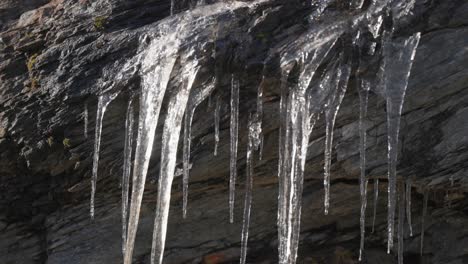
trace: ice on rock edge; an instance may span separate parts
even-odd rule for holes
[[[329,200],[331,154],[334,123],[351,74],[351,61],[342,59],[350,55],[337,43],[337,39],[346,40],[342,34],[349,30],[355,31],[361,21],[367,19],[369,30],[375,39],[379,38],[383,19],[380,13],[388,3],[378,3],[373,1],[365,15],[356,17],[355,21],[339,21],[328,25],[315,27],[307,32],[295,42],[281,51],[282,79],[281,83],[279,157],[278,173],[280,190],[278,204],[279,263],[289,263],[296,261],[299,238],[304,170],[310,133],[319,115],[324,111],[326,126],[325,172],[324,180],[325,190],[324,208],[328,212]],[[124,164],[124,172],[122,180],[122,217],[124,264],[131,263],[143,192],[161,105],[175,63],[179,56],[179,43],[184,43],[188,30],[183,27],[210,23],[209,19],[202,22],[193,18],[191,14],[206,15],[196,9],[177,17],[188,17],[182,21],[175,17],[171,22],[180,22],[174,33],[170,30],[171,24],[163,25],[155,40],[151,40],[140,52],[136,63],[141,63],[142,90],[140,98],[140,108],[133,174],[132,194],[128,213],[124,210],[128,202],[128,193],[132,152],[132,130],[133,116],[127,112]],[[191,134],[191,125],[196,107],[211,93],[214,85],[209,84],[192,91],[192,86],[199,68],[198,61],[192,57],[182,61],[182,79],[184,83],[174,88],[169,100],[168,114],[164,123],[158,193],[151,259],[152,263],[161,263],[164,249],[170,199],[170,192],[174,174],[178,141],[182,124],[184,128],[183,147],[183,217],[187,211]],[[391,186],[396,177],[396,150],[400,115],[409,72],[419,38],[418,34],[405,39],[392,39],[391,32],[383,40],[385,80],[384,95],[387,101],[389,141],[389,246],[393,241],[394,210],[396,203],[396,187]],[[245,263],[246,257],[252,194],[253,160],[253,150],[260,147],[259,158],[263,142],[261,127],[263,112],[263,87],[260,83],[257,92],[257,111],[249,120],[249,132],[247,154],[247,173],[241,248],[241,263]],[[231,151],[229,197],[230,221],[233,222],[234,195],[237,170],[237,155],[239,111],[239,79],[233,73],[231,87]],[[361,212],[360,222],[361,230],[360,259],[363,251],[367,186],[365,171],[365,130],[363,124],[367,103],[368,87],[365,92],[359,91],[361,103],[360,132],[361,174],[360,178]],[[102,121],[109,100],[105,92],[99,100],[96,128],[95,152],[93,158],[92,213],[95,193]],[[217,94],[215,114],[215,156],[219,140],[220,96]],[[409,8],[398,4],[393,6],[396,14],[392,18],[407,16]],[[322,63],[328,63],[322,80],[312,81],[316,71]],[[320,16],[332,1],[320,1],[316,15]],[[325,61],[331,49],[337,49],[341,55]],[[352,9],[362,8],[363,0],[356,0],[351,3]],[[374,179],[375,201],[377,201],[378,179]],[[410,209],[410,195],[406,188],[407,206]],[[299,79],[297,84],[287,82],[290,77]],[[292,64],[296,64],[298,72],[293,74]],[[225,4],[227,8],[243,4]],[[399,253],[403,244],[399,237]],[[399,220],[401,218],[401,202],[400,198]],[[216,9],[209,8],[210,12],[215,13]],[[410,221],[410,210],[406,212]],[[371,86],[363,81],[363,86]],[[128,224],[124,223],[128,214]]]

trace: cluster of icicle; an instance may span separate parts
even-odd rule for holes
[[[387,1],[373,1],[366,10],[345,20],[315,26],[280,51],[281,82],[278,174],[279,180],[278,217],[279,264],[292,264],[296,262],[299,239],[304,170],[309,142],[309,137],[316,122],[323,112],[326,125],[324,180],[324,212],[328,215],[330,202],[330,175],[332,143],[335,120],[348,86],[350,76],[355,73],[360,101],[360,178],[361,212],[360,221],[361,235],[359,260],[363,254],[368,179],[366,175],[366,128],[365,123],[369,91],[385,97],[386,102],[388,133],[388,252],[393,248],[397,186],[396,167],[400,118],[408,80],[420,34],[394,38],[392,25],[399,19],[407,15],[412,7],[412,1]],[[215,77],[199,86],[193,87],[201,64],[197,55],[206,43],[216,41],[208,38],[198,42],[193,42],[202,31],[213,27],[217,23],[215,13],[222,13],[247,4],[234,2],[196,13],[195,9],[161,24],[156,34],[142,38],[142,47],[136,58],[125,65],[115,80],[123,80],[135,72],[141,76],[141,91],[139,95],[139,107],[136,142],[134,142],[135,97],[129,99],[126,117],[123,172],[122,181],[122,231],[124,264],[131,263],[146,178],[161,107],[177,59],[180,63],[181,81],[172,90],[163,127],[159,178],[151,257],[151,263],[162,263],[166,235],[172,183],[174,176],[180,131],[183,126],[183,218],[187,211],[190,160],[191,126],[196,107],[210,96],[216,85]],[[255,150],[260,158],[263,143],[262,126],[263,113],[262,84],[258,88],[256,111],[249,114],[246,162],[247,171],[241,244],[241,263],[246,263],[248,234],[252,196],[254,159]],[[229,193],[230,223],[234,220],[234,198],[237,175],[240,79],[232,73],[230,109],[230,174]],[[91,217],[93,217],[102,122],[107,106],[119,93],[108,92],[99,96],[96,119],[94,161],[92,174]],[[399,183],[398,260],[403,263],[403,221],[405,214],[405,201],[408,221],[411,227],[411,181]],[[219,139],[220,99],[219,94],[215,100],[215,156],[217,152]],[[317,2],[312,18],[320,17],[331,0]],[[361,73],[369,66],[368,61],[377,62],[380,67],[372,76]],[[374,226],[378,189],[378,178],[374,180]],[[351,1],[351,8],[357,10],[362,8],[364,0]],[[194,47],[187,47],[186,43],[189,38]],[[322,64],[323,70],[317,71]]]

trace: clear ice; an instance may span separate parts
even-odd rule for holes
[[[135,116],[133,100],[135,99],[132,95],[128,102],[126,117],[125,128],[125,138],[123,167],[122,182],[121,180],[122,186],[122,251],[125,256],[125,248],[127,237],[127,224],[128,216],[129,194],[129,185],[131,173],[132,152],[133,148],[134,130],[134,120]]]
[[[410,232],[410,235],[412,238],[413,234],[412,222],[411,209],[411,190],[412,192],[411,186],[412,182],[411,178],[408,178],[406,182],[406,208],[407,220]]]
[[[97,182],[99,157],[100,145],[101,141],[102,125],[103,118],[109,103],[117,97],[118,93],[106,93],[98,97],[98,104],[96,118],[95,139],[94,143],[93,164],[91,184],[92,190],[91,188],[90,211],[90,215],[92,219],[94,219],[95,211],[95,195]]]
[[[244,203],[243,222],[241,242],[241,252],[240,263],[245,264],[246,262],[248,237],[249,231],[250,220],[250,216],[252,200],[253,176],[253,158],[254,150],[259,148],[260,144],[261,128],[261,122],[257,112],[254,116],[250,115],[249,119],[248,132],[248,142],[246,158],[246,175],[245,194]]]
[[[221,101],[220,96],[217,96],[216,98],[214,116],[214,126],[215,130],[214,137],[215,141],[214,146],[214,156],[217,156],[219,141],[219,129],[220,115]]]
[[[177,87],[174,95],[170,99],[167,110],[167,114],[164,125],[162,138],[161,155],[160,172],[158,184],[158,188],[156,212],[153,234],[153,241],[151,253],[151,264],[157,263],[161,264],[163,259],[170,203],[172,185],[176,163],[178,145],[183,116],[186,108],[191,88],[199,68],[197,60],[193,60],[184,64],[185,69],[183,74],[185,83]]]
[[[229,193],[229,201],[230,223],[233,223],[234,219],[235,188],[237,175],[237,160],[238,138],[238,126],[239,104],[239,80],[233,73],[231,77],[231,82],[230,119],[230,170]]]
[[[398,150],[398,141],[400,122],[403,104],[409,76],[416,50],[420,37],[420,33],[417,33],[407,38],[390,40],[383,43],[384,59],[384,68],[385,72],[384,77],[387,114],[388,148],[388,237],[387,252],[389,253],[393,246],[394,228],[396,197],[396,173]]]
[[[184,127],[183,150],[183,218],[186,218],[188,198],[189,172],[190,166],[190,158],[191,136],[191,126],[194,114],[197,107],[200,103],[206,99],[213,90],[215,86],[215,82],[213,81],[199,89],[192,91],[188,100],[187,107],[185,114],[184,121]]]

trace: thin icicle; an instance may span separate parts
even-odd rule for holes
[[[83,119],[84,125],[84,136],[87,140],[88,136],[88,116],[89,118],[88,111],[88,102],[86,101],[84,105]]]
[[[220,113],[220,108],[221,106],[220,99],[221,101],[220,96],[217,96],[216,98],[214,116],[214,121],[215,131],[214,136],[215,140],[214,149],[214,156],[217,156],[218,147],[219,143],[219,131]]]
[[[257,115],[260,126],[260,128],[262,128],[263,120],[263,85],[265,81],[265,75],[264,77],[263,75],[261,84],[258,86],[257,91],[257,110],[256,115]],[[262,130],[259,136],[260,136],[260,145],[258,154],[259,158],[259,160],[262,160],[264,135]]]
[[[429,194],[429,190],[425,189],[424,191],[423,204],[423,209],[421,221],[421,230],[420,249],[420,256],[423,256],[424,243],[425,227],[425,220],[427,213],[428,198]]]
[[[360,106],[359,132],[360,136],[360,176],[359,180],[360,184],[360,196],[361,200],[360,221],[360,240],[359,261],[363,260],[362,259],[362,255],[364,250],[365,232],[365,222],[367,202],[367,192],[368,180],[366,177],[366,151],[367,139],[366,135],[367,131],[364,122],[367,116],[368,100],[368,96],[370,88],[370,84],[367,80],[361,79],[361,85],[359,90]]]
[[[183,116],[184,112],[186,108],[190,90],[194,81],[199,68],[196,60],[184,65],[187,69],[184,75],[186,75],[184,82],[170,99],[168,106],[166,119],[164,125],[162,138],[160,172],[158,186],[156,213],[154,224],[152,249],[151,252],[151,264],[161,264],[163,258],[167,229],[167,225],[170,203],[172,185],[176,163],[178,145]]]
[[[162,102],[176,58],[171,54],[177,49],[177,45],[165,46],[158,43],[153,43],[154,46],[148,50],[148,55],[143,62],[142,69],[144,74],[142,80],[142,93],[140,97],[140,105],[138,129],[138,134],[135,151],[135,155],[133,169],[132,194],[129,210],[129,215],[126,247],[124,259],[124,264],[131,264],[134,246],[139,219],[142,200],[147,173],[153,145],[157,123]],[[176,34],[169,35],[165,41],[160,41],[167,44]],[[154,69],[155,58],[159,62]]]
[[[417,33],[403,40],[393,40],[388,42],[384,42],[384,63],[385,73],[384,77],[387,114],[388,142],[388,234],[387,254],[393,247],[395,211],[396,199],[396,171],[398,151],[398,141],[400,122],[405,93],[413,61],[420,37],[420,33]]]
[[[194,114],[197,107],[211,92],[214,88],[214,82],[212,82],[200,89],[193,91],[190,95],[185,113],[184,124],[183,152],[183,218],[186,219],[188,196],[189,173],[190,165],[190,159],[191,137],[191,127]]]
[[[373,183],[374,191],[373,211],[372,225],[372,229],[371,233],[374,233],[375,229],[375,223],[377,211],[378,202],[379,188],[379,179],[377,178],[375,178]]]
[[[105,94],[98,97],[98,104],[96,117],[95,140],[94,144],[93,163],[92,176],[91,183],[92,189],[91,189],[90,212],[91,219],[94,219],[95,211],[95,195],[96,189],[98,168],[99,158],[100,145],[101,141],[102,125],[104,115],[108,105],[113,100],[117,97],[118,93],[113,93],[109,94]]]
[[[407,220],[410,232],[410,235],[412,238],[413,234],[412,222],[411,209],[411,186],[412,182],[411,178],[408,178],[406,184],[406,208]]]
[[[171,0],[170,5],[170,14],[171,16],[174,15],[175,5],[175,0]]]
[[[234,213],[235,191],[235,187],[237,175],[237,159],[238,137],[238,125],[239,103],[239,80],[232,73],[231,80],[231,99],[230,103],[231,107],[230,112],[230,171],[229,194],[230,223],[233,223],[234,219]]]
[[[125,249],[127,237],[127,225],[128,215],[129,193],[129,184],[131,172],[132,151],[133,149],[134,120],[135,112],[134,114],[133,95],[128,102],[126,117],[125,128],[126,132],[125,133],[124,158],[122,180],[122,252],[125,256]]]
[[[405,184],[403,180],[400,180],[398,186],[398,191],[399,195],[398,199],[399,203],[398,224],[398,264],[403,264],[404,238],[404,233],[405,211]]]
[[[348,80],[351,72],[351,65],[341,65],[334,82],[331,82],[329,87],[324,87],[325,91],[329,90],[331,94],[325,105],[326,136],[325,141],[325,150],[324,173],[324,190],[325,194],[324,201],[324,212],[326,216],[329,211],[330,183],[330,179],[331,157],[332,149],[333,133],[336,117],[345,94],[347,87]]]
[[[258,148],[260,143],[261,123],[258,115],[254,115],[253,118],[251,114],[249,117],[248,136],[248,144],[246,160],[247,165],[246,172],[246,182],[244,204],[243,222],[241,244],[241,251],[240,264],[246,264],[247,247],[250,221],[250,216],[252,199],[253,177],[253,151]]]

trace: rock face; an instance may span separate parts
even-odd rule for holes
[[[129,96],[138,84],[138,80],[130,80],[105,114],[96,202],[96,220],[89,219],[89,192],[97,99],[108,68],[117,67],[136,54],[139,39],[147,30],[169,15],[170,1],[154,0],[66,1],[11,0],[0,3],[0,209],[0,250],[2,263],[121,263],[120,180],[122,172],[122,156],[126,105]],[[464,0],[417,0],[413,19],[397,30],[399,35],[421,31],[422,35],[411,74],[401,122],[398,175],[412,178],[413,237],[405,230],[405,263],[468,263],[468,223],[466,195],[468,184],[468,69],[468,3]],[[248,112],[255,107],[255,94],[262,78],[262,64],[271,48],[297,38],[305,29],[312,9],[306,1],[269,0],[250,8],[235,9],[235,15],[239,17],[239,32],[245,32],[246,46],[228,34],[217,42],[222,58],[242,74],[241,91],[238,178],[234,224],[229,224],[228,194],[229,168],[229,76],[222,76],[216,90],[221,99],[220,143],[217,157],[213,156],[214,134],[213,105],[203,102],[195,112],[192,134],[192,163],[187,220],[182,218],[181,176],[176,178],[173,190],[164,263],[231,263],[239,260],[247,135],[246,131]],[[312,134],[307,157],[298,263],[356,263],[359,244],[359,100],[356,88],[350,87],[338,115],[334,138],[330,214],[323,216],[323,167],[324,125],[320,120]],[[276,223],[278,188],[277,184],[279,77],[273,69],[264,79],[264,117],[265,145],[263,159],[254,163],[254,189],[248,255],[248,263],[277,263],[277,232]],[[372,184],[369,184],[365,263],[395,263],[395,256],[385,254],[386,224],[386,161],[387,149],[385,101],[371,93],[367,123],[368,131],[368,175],[381,180],[375,232],[370,233],[372,218]],[[158,129],[144,200],[133,263],[149,263],[159,162],[160,127]],[[424,191],[429,193],[428,213],[425,219],[424,253],[419,256]],[[87,105],[89,113],[88,136],[84,135],[84,110]],[[182,0],[177,7],[179,13],[192,4]],[[339,9],[341,1],[337,0],[333,8]],[[172,76],[174,84],[179,83],[178,76]]]

